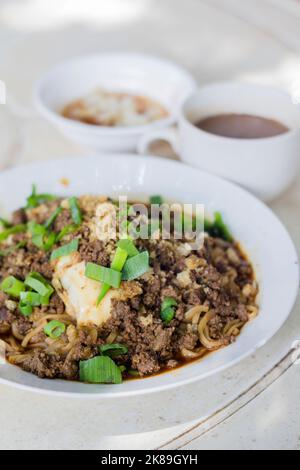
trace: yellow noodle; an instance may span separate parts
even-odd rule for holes
[[[18,364],[23,362],[30,357],[30,354],[24,354],[16,355],[18,354],[12,355],[9,354],[8,357],[9,362],[13,364]]]
[[[92,328],[89,333],[90,340],[92,343],[96,343],[97,341],[98,336],[98,332],[96,328]]]
[[[7,341],[1,340],[1,341],[4,345],[4,347],[7,353],[11,352],[10,351],[14,353],[16,352],[16,349],[10,345]]]
[[[213,318],[215,314],[213,311],[209,311],[200,321],[198,325],[198,329],[199,337],[201,344],[206,348],[210,350],[216,349],[220,347],[224,345],[222,340],[213,340],[209,335],[207,327],[208,322]]]
[[[36,343],[32,343],[27,345],[27,349],[35,349],[46,348],[47,346],[45,342],[40,342]]]
[[[248,315],[248,319],[251,320],[252,320],[257,317],[258,313],[258,307],[254,306],[247,306]]]
[[[26,348],[33,337],[43,330],[47,322],[44,319],[41,325],[39,321],[39,326],[38,326],[32,330],[26,335],[21,344],[23,348]]]
[[[24,335],[21,335],[18,331],[17,327],[17,323],[15,320],[12,324],[11,328],[13,336],[20,341],[23,341],[24,337]]]
[[[38,321],[34,328],[25,336],[22,342],[22,347],[25,348],[27,347],[32,338],[42,331],[47,323],[48,320],[52,320],[55,319],[62,322],[66,323],[70,323],[72,322],[71,318],[67,315],[45,315],[42,319]]]
[[[67,355],[64,363],[66,364],[72,357],[72,356],[77,344],[76,343],[76,342],[72,344],[70,349]]]
[[[238,336],[240,332],[240,330],[245,323],[239,320],[234,320],[230,322],[224,327],[223,334],[227,336]]]
[[[227,323],[223,329],[223,334],[226,335],[227,335],[229,330],[234,327],[239,323],[240,323],[240,320],[236,319],[237,320],[233,320]]]
[[[113,343],[117,337],[118,336],[118,332],[116,331],[112,331],[106,339],[106,343],[109,344]]]
[[[14,350],[18,351],[20,348],[19,344],[17,343],[15,338],[12,336],[11,336],[6,340],[13,350]]]
[[[198,317],[198,321],[201,314],[202,313],[206,313],[209,311],[209,307],[204,305],[200,305],[193,307],[185,313],[185,319],[187,322],[191,322],[194,323],[193,319]]]
[[[57,339],[49,345],[48,345],[46,349],[49,353],[57,351],[63,354],[68,353],[74,345],[76,343],[67,343],[60,339]]]
[[[192,351],[185,348],[182,348],[181,351],[180,350],[182,356],[187,359],[195,359],[203,356],[207,351],[207,349],[201,347]]]

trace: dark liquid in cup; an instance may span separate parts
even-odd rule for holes
[[[275,120],[257,116],[244,114],[219,114],[221,115],[212,116],[199,121],[195,123],[195,127],[212,134],[224,137],[242,139],[257,139],[277,136],[285,133],[289,131],[287,127],[281,123]]]

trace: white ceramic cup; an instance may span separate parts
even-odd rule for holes
[[[293,104],[292,100],[288,93],[272,87],[246,83],[222,82],[203,87],[190,96],[183,105],[179,117],[178,130],[171,128],[150,133],[142,137],[138,147],[139,153],[148,153],[150,143],[160,139],[168,141],[184,162],[221,176],[240,184],[254,193],[263,200],[270,201],[279,195],[289,187],[298,171],[300,154],[300,105]],[[193,123],[204,118],[225,113],[249,114],[272,119],[280,122],[289,128],[289,132],[274,137],[255,139],[239,139],[223,137],[211,134],[196,127]]]

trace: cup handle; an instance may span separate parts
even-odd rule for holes
[[[178,154],[180,153],[179,135],[178,130],[172,127],[172,128],[163,129],[149,132],[142,136],[139,141],[137,147],[137,152],[143,155],[149,153],[149,147],[154,141],[161,140],[168,142],[172,147],[175,153]]]

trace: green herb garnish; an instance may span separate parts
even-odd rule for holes
[[[124,266],[128,256],[128,251],[124,249],[120,246],[118,246],[112,262],[111,265],[111,269],[115,271],[121,272]],[[100,294],[97,302],[98,306],[99,304],[103,299],[104,298],[111,287],[108,283],[104,283],[102,286]]]
[[[27,228],[27,225],[25,224],[20,224],[12,227],[8,228],[0,233],[0,243],[6,240],[9,236],[14,234],[26,232]]]
[[[124,268],[122,272],[122,279],[128,281],[136,279],[148,272],[150,268],[149,263],[149,254],[147,250],[133,257],[128,259],[125,264]]]
[[[56,320],[51,320],[44,328],[44,333],[49,337],[52,339],[56,339],[60,337],[65,331],[66,330],[66,326],[65,324],[61,322]]]
[[[45,251],[49,251],[52,248],[56,241],[56,234],[53,232],[48,232],[47,228],[43,225],[37,223],[33,221],[32,221],[28,223],[28,230],[31,235],[31,240],[33,244],[41,250]]]
[[[128,348],[125,346],[121,344],[117,343],[111,343],[113,344],[108,344],[102,345],[98,347],[99,351],[102,355],[113,357],[119,356],[120,355],[124,355],[128,353]]]
[[[132,240],[128,239],[123,239],[118,241],[117,246],[123,250],[127,253],[128,257],[132,257],[138,255],[139,253],[138,249],[135,246]]]
[[[47,230],[50,229],[53,224],[58,216],[62,211],[62,207],[57,207],[59,208],[56,208],[52,215],[49,218],[45,223],[44,225]]]
[[[43,278],[43,276],[36,272],[31,272],[26,278],[24,284],[31,289],[39,294],[41,298],[41,305],[48,305],[51,296],[54,292],[54,290],[52,286]]]
[[[122,384],[122,374],[120,369],[110,357],[106,356],[99,356],[92,359],[80,362],[80,381],[90,383],[101,384],[99,383],[112,384]]]
[[[57,199],[57,197],[46,193],[41,194],[37,194],[36,184],[32,184],[32,192],[30,196],[27,199],[26,209],[30,209],[35,208],[44,203],[47,202]]]
[[[69,206],[70,208],[73,221],[76,225],[80,225],[82,222],[82,214],[79,206],[78,201],[76,197],[73,197],[69,199]]]
[[[151,205],[153,204],[154,205],[161,205],[163,204],[163,200],[162,196],[158,195],[154,195],[152,196],[151,196],[149,200]]]
[[[9,276],[3,280],[0,287],[3,292],[11,296],[16,298],[20,298],[20,296],[21,292],[25,290],[25,285],[24,283],[13,276]]]
[[[176,300],[174,298],[170,297],[166,297],[163,301],[161,307],[161,311],[160,315],[163,322],[167,325],[172,321],[175,316],[175,307],[178,305]]]
[[[213,237],[218,238],[220,238],[226,241],[231,242],[233,241],[233,238],[227,226],[224,222],[222,216],[220,212],[216,212],[214,217],[214,221],[205,220],[204,228],[207,233]]]
[[[50,260],[52,261],[62,257],[70,255],[72,253],[78,251],[79,241],[78,239],[74,239],[69,243],[58,248],[52,252]]]
[[[58,242],[61,241],[64,237],[75,232],[79,229],[79,226],[74,224],[69,224],[71,225],[66,225],[59,233],[56,238],[57,243]]]
[[[119,288],[121,283],[122,277],[121,273],[110,268],[103,267],[93,263],[87,263],[85,272],[85,276],[91,279],[96,281],[101,282],[115,288]]]

